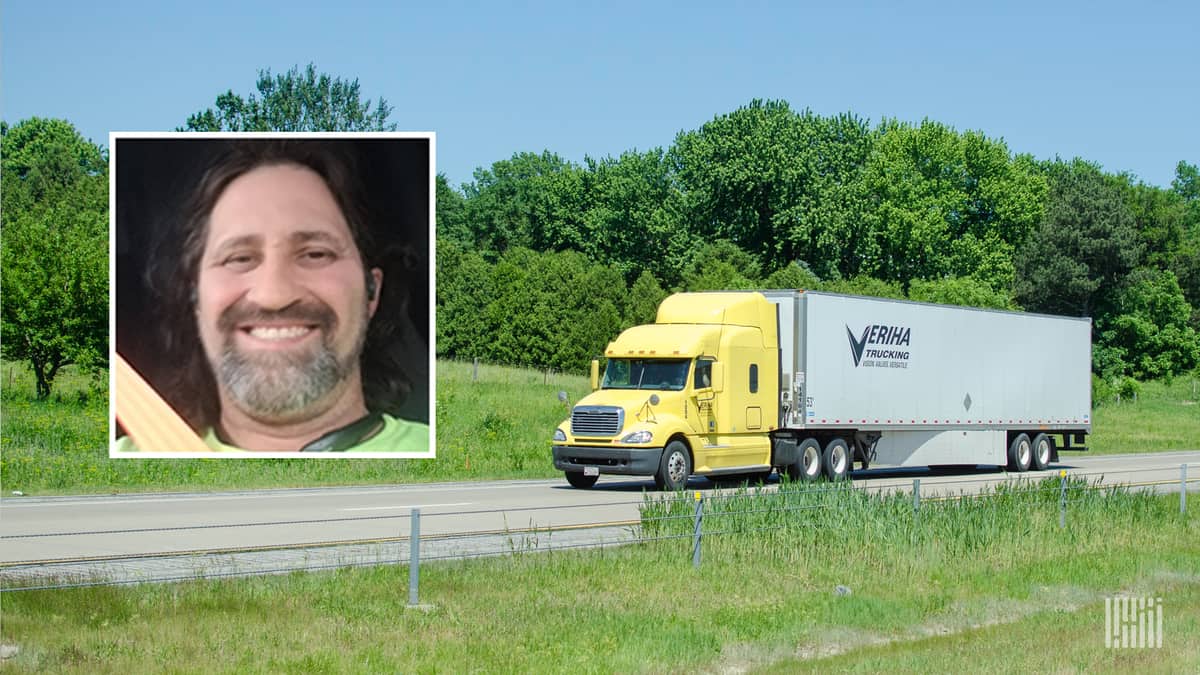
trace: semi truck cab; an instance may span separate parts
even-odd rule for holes
[[[554,464],[574,487],[592,487],[600,474],[652,475],[660,489],[680,489],[691,475],[768,475],[772,469],[770,432],[779,426],[779,361],[776,308],[759,293],[689,293],[670,296],[660,306],[655,323],[628,329],[607,346],[603,378],[593,369],[593,392],[579,401],[553,435]]]

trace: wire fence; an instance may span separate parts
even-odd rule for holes
[[[882,484],[830,483],[796,483],[658,495],[644,492],[641,498],[614,502],[593,500],[571,505],[516,507],[423,513],[419,507],[402,514],[122,529],[67,531],[0,536],[2,541],[250,528],[355,522],[387,522],[394,527],[374,539],[227,550],[87,558],[0,565],[0,592],[8,592],[183,581],[387,565],[408,565],[410,605],[419,605],[420,565],[456,560],[668,542],[687,543],[692,566],[700,568],[706,546],[727,537],[800,532],[817,537],[860,518],[881,516],[912,528],[921,528],[925,517],[936,517],[962,505],[991,504],[1001,508],[1046,514],[1056,510],[1059,529],[1069,529],[1071,507],[1142,488],[1179,489],[1179,513],[1187,514],[1188,488],[1200,482],[1200,465],[1180,464],[1178,478],[1105,483],[1104,472],[1060,472],[1056,479],[945,479],[923,485],[920,478]],[[531,514],[600,508],[625,507],[638,513],[634,519],[611,522],[587,522],[568,526],[513,528],[473,531],[429,531],[449,519],[502,514]],[[1160,467],[1122,473],[1164,473]]]

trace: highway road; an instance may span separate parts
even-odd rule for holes
[[[204,570],[223,569],[217,562],[237,559],[234,569],[284,569],[298,559],[334,566],[345,560],[405,560],[411,510],[421,509],[421,539],[441,540],[432,557],[509,551],[515,548],[544,547],[550,539],[567,546],[629,539],[645,491],[657,498],[650,480],[605,477],[591,490],[573,490],[561,479],[365,487],[66,497],[0,497],[0,581],[65,575],[78,577],[111,576],[114,568],[140,573],[143,578],[162,577],[159,560],[190,560],[182,575],[200,574],[194,560],[203,555]],[[1055,476],[1062,470],[1111,483],[1148,483],[1160,490],[1178,490],[1181,464],[1188,464],[1189,493],[1200,492],[1200,451],[1126,455],[1067,455],[1047,471],[1019,474],[1023,479]],[[854,486],[870,490],[911,490],[914,478],[920,479],[922,497],[970,492],[1017,477],[1000,470],[968,467],[954,470],[876,469],[854,472]],[[702,478],[693,478],[689,487],[709,496],[721,490]],[[513,533],[534,532],[517,542]],[[1200,508],[1199,497],[1192,499],[1189,508]]]

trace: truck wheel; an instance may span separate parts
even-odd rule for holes
[[[824,473],[828,479],[834,481],[846,479],[850,470],[851,456],[846,441],[840,438],[835,438],[826,444],[822,457],[822,462],[824,466]]]
[[[582,472],[578,472],[566,471],[565,476],[569,484],[574,488],[585,489],[591,488],[598,480],[598,476],[590,476],[586,475]]]
[[[1032,442],[1032,467],[1037,471],[1045,470],[1049,466],[1053,452],[1054,447],[1054,443],[1051,437],[1043,433],[1039,433],[1034,438]]]
[[[692,469],[690,455],[686,445],[678,440],[668,443],[663,453],[659,468],[655,476],[655,483],[659,490],[676,491],[685,488]]]
[[[1029,470],[1031,464],[1033,451],[1031,442],[1027,434],[1021,433],[1014,438],[1008,449],[1008,463],[1007,468],[1011,471],[1024,472]]]
[[[798,448],[798,458],[797,462],[786,467],[787,474],[793,481],[802,480],[807,482],[816,480],[820,476],[822,463],[821,458],[821,449],[819,443],[814,438],[808,438],[801,442]]]

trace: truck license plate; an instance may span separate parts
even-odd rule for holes
[[[599,471],[598,467],[590,466],[589,467],[585,467],[583,472],[585,476],[599,476]]]

